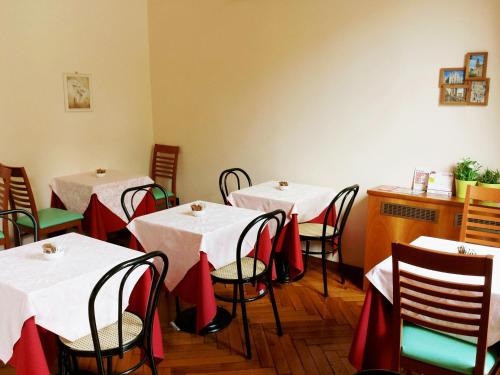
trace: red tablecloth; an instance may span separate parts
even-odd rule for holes
[[[87,234],[94,238],[106,241],[108,233],[114,232],[125,228],[127,224],[121,218],[116,215],[98,200],[97,195],[93,194],[87,208],[84,213],[83,227]],[[156,211],[156,206],[154,198],[148,193],[137,207],[134,216],[135,217]],[[51,202],[51,207],[55,208],[66,209],[65,205],[56,194],[52,191]]]
[[[21,336],[13,348],[13,355],[8,364],[14,367],[17,375],[50,375],[49,366],[55,362],[57,358],[57,336],[51,332],[35,324],[35,318],[32,317],[25,321],[21,332]],[[133,312],[144,318],[147,302],[148,294],[151,281],[151,275],[147,272],[141,278],[136,285],[130,297],[129,304],[127,310]],[[153,350],[154,358],[158,360],[162,360],[164,355],[162,335],[158,313],[155,313],[153,328]]]
[[[198,331],[208,325],[216,316],[217,306],[210,273],[214,269],[209,262],[206,253],[200,251],[200,259],[198,263],[192,267],[177,286],[170,292],[174,295],[179,297],[185,302],[196,305],[197,311],[197,318],[196,327]],[[262,232],[262,236],[259,242],[260,249],[258,254],[258,258],[267,263],[269,258],[271,247],[271,242],[269,232],[267,229]],[[142,251],[145,251],[136,238],[132,234],[130,248]]]

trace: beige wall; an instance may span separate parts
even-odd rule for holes
[[[2,51],[0,61],[0,163],[25,166],[32,181],[39,207],[47,207],[50,199],[49,180],[55,176],[76,173],[102,167],[147,173],[153,134],[152,130],[147,5],[146,0],[92,0],[88,1],[66,0],[0,0],[0,44]],[[63,90],[63,72],[92,73],[93,79],[94,111],[85,113],[65,113]]]
[[[338,189],[352,183],[359,183],[363,191],[354,211],[345,242],[347,263],[362,265],[366,208],[366,189],[377,184],[396,184],[409,186],[415,165],[447,170],[459,158],[469,155],[492,167],[500,167],[500,78],[500,2],[496,0],[428,0],[424,1],[396,0],[361,1],[329,0],[149,0],[152,91],[155,141],[180,145],[182,151],[179,168],[179,192],[184,201],[195,199],[220,200],[217,185],[218,174],[223,168],[237,166],[246,168],[256,182],[280,178],[298,182],[333,186]],[[488,75],[492,78],[489,107],[443,107],[438,105],[438,68],[461,66],[466,51],[489,51]]]

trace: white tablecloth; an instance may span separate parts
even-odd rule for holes
[[[143,255],[143,253],[74,233],[71,233],[0,252],[0,360],[6,363],[12,355],[14,345],[20,337],[24,322],[34,315],[36,324],[72,341],[91,333],[88,318],[88,302],[92,289],[100,278],[110,269],[121,262]],[[99,328],[116,322],[117,316],[119,277],[113,277],[101,290],[96,301],[96,316]],[[65,253],[61,258],[50,260],[43,259],[41,245],[49,242],[65,248]],[[144,268],[131,275],[124,289],[124,309],[128,304],[128,299],[133,288],[144,272]]]
[[[83,214],[88,206],[92,195],[96,194],[99,201],[124,221],[128,221],[121,205],[121,194],[127,188],[154,183],[150,177],[111,170],[107,170],[105,176],[97,177],[95,171],[54,178],[50,185],[55,194],[60,198],[68,210]],[[138,192],[133,200],[135,208],[140,203],[146,192]],[[130,205],[130,196],[126,201],[127,208],[132,212]]]
[[[270,181],[232,192],[228,197],[229,202],[236,207],[242,207],[261,211],[268,212],[278,209],[284,210],[287,215],[287,222],[290,220],[293,214],[297,214],[298,222],[307,222],[319,216],[324,209],[328,206],[335,196],[335,192],[332,188],[290,183],[287,190],[279,190],[277,181]]]
[[[500,249],[498,248],[465,243],[430,237],[421,236],[410,244],[412,245],[432,250],[454,253],[457,253],[457,247],[462,244],[467,248],[472,249],[479,255],[484,255],[489,254],[494,255],[492,289],[490,311],[490,317],[488,333],[488,346],[500,341]],[[393,299],[392,271],[392,257],[388,257],[367,273],[366,276],[371,283],[375,287],[392,303]],[[429,277],[439,279],[450,281],[466,283],[481,283],[482,278],[453,275],[427,270],[401,263],[399,268]]]
[[[162,250],[169,258],[169,271],[166,278],[166,285],[169,290],[173,290],[186,274],[200,260],[200,251],[205,252],[210,263],[217,269],[235,261],[237,244],[242,231],[253,219],[262,214],[262,212],[206,202],[201,202],[205,207],[205,215],[201,217],[196,217],[192,215],[190,203],[135,218],[127,227],[138,240],[146,251]],[[254,228],[245,238],[242,248],[242,256],[246,255],[254,248],[257,228]]]

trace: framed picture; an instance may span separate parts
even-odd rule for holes
[[[414,173],[412,185],[412,190],[415,191],[420,191],[422,192],[427,190],[427,188],[429,176],[430,171],[428,169],[424,168],[415,168]]]
[[[66,111],[92,111],[92,101],[91,78],[90,74],[68,73],[64,73],[64,85],[65,105]]]
[[[464,84],[465,82],[465,70],[462,66],[458,68],[441,68],[440,71],[439,85],[440,87],[444,84]]]
[[[443,85],[440,90],[440,105],[466,105],[467,96],[468,88],[469,90],[469,85],[462,84],[464,85]]]
[[[488,53],[486,52],[473,52],[471,53],[467,53],[465,57],[465,80],[480,80],[486,78],[487,65]]]
[[[487,78],[483,80],[475,80],[470,82],[470,89],[468,90],[467,101],[468,105],[481,105],[485,106],[488,104],[489,90],[489,86],[490,80],[491,79]]]

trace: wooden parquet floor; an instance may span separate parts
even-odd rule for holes
[[[170,297],[163,297],[160,306],[160,316],[164,337],[165,359],[158,365],[159,375],[179,374],[214,375],[218,374],[235,375],[306,374],[351,374],[355,372],[347,358],[353,333],[357,323],[365,294],[347,279],[345,285],[338,284],[338,275],[330,272],[329,289],[330,295],[327,299],[322,296],[322,278],[319,266],[311,263],[307,273],[303,279],[297,282],[275,287],[277,302],[284,333],[282,337],[277,336],[271,305],[268,296],[248,304],[248,308],[253,358],[248,361],[244,355],[244,336],[239,307],[237,318],[225,329],[217,333],[203,337],[175,331],[169,322],[175,318],[174,300]],[[115,363],[114,367],[118,370],[138,357],[139,352],[132,352],[119,363]],[[94,364],[92,360],[84,360],[79,364],[85,368],[93,368]],[[222,285],[216,287],[217,292],[230,294],[232,290]],[[150,374],[150,369],[145,366],[135,374]],[[8,368],[0,369],[0,375],[11,373]],[[230,310],[231,305],[222,302],[219,304]]]

